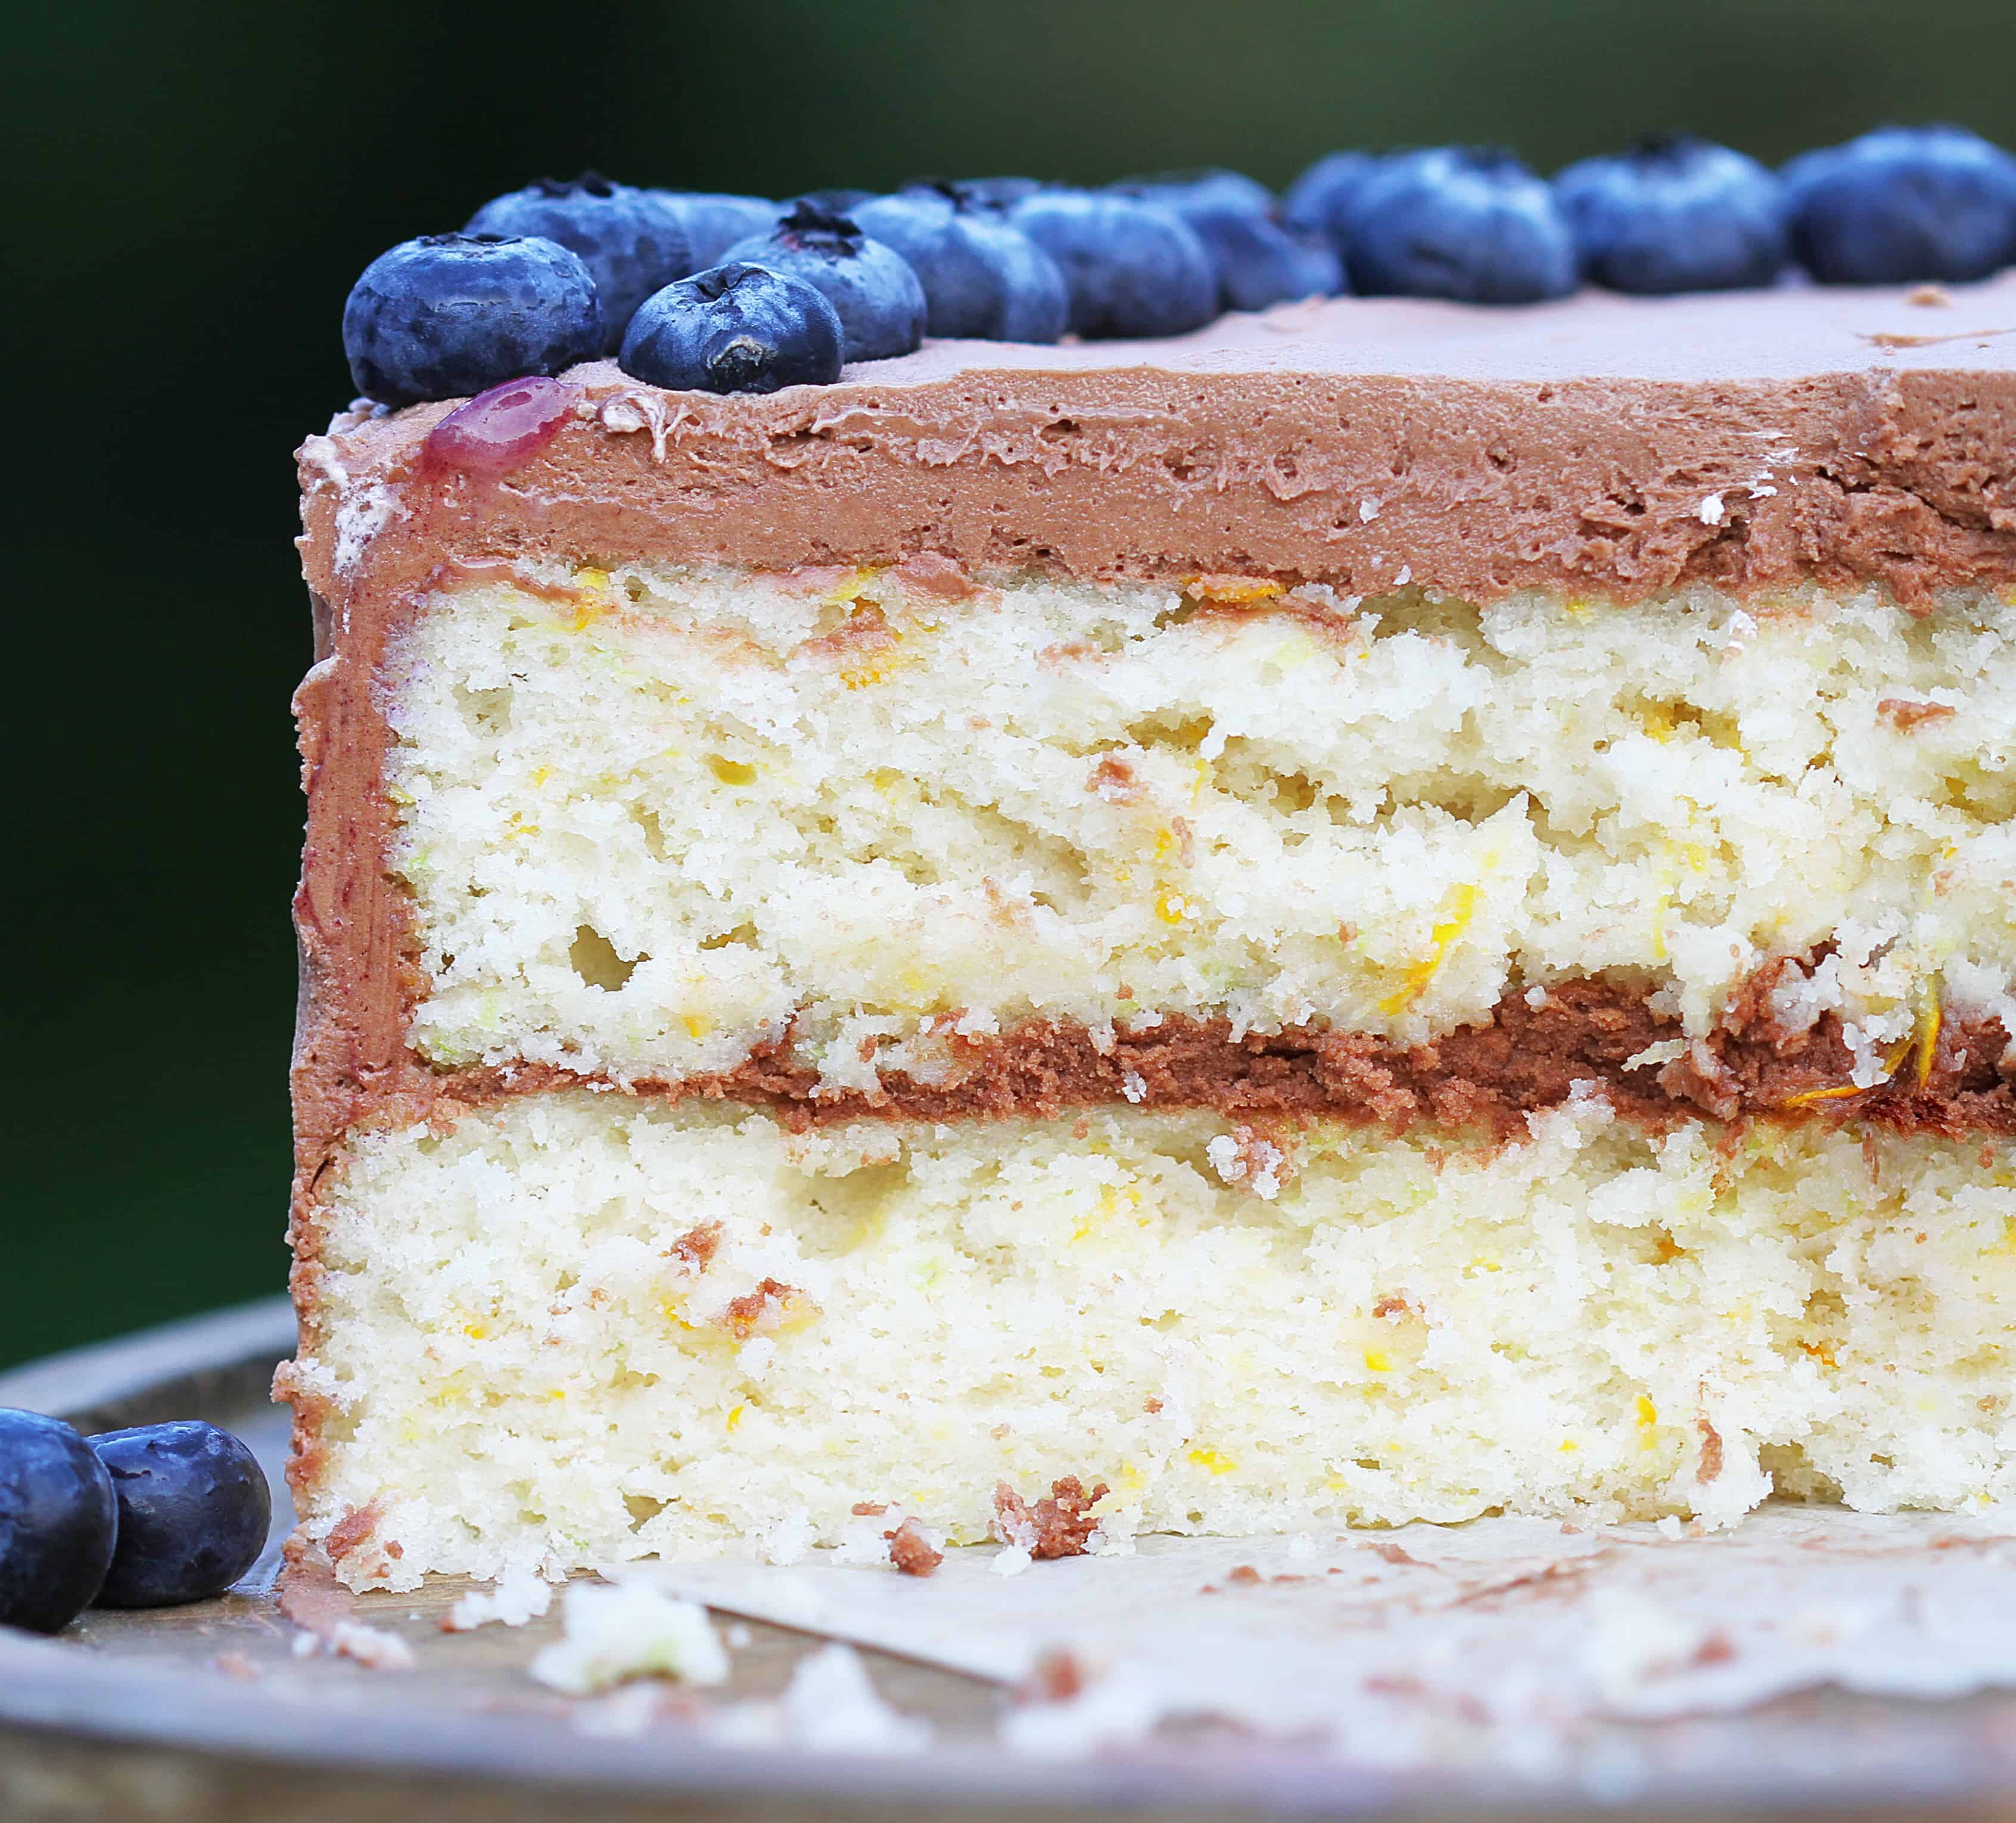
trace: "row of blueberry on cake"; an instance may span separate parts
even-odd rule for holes
[[[1341,151],[1318,161],[1281,198],[1232,171],[1178,172],[1087,191],[1014,178],[913,184],[891,196],[848,190],[815,193],[790,202],[635,189],[594,176],[539,182],[485,204],[459,232],[403,243],[371,264],[351,292],[344,319],[345,349],[361,391],[388,405],[459,396],[610,353],[633,377],[664,387],[726,393],[834,381],[844,363],[909,353],[925,335],[1028,342],[1179,335],[1229,311],[1345,291],[1509,304],[1563,296],[1582,281],[1651,295],[1771,285],[1796,263],[1823,283],[1978,279],[2016,261],[2016,157],[1962,128],[1887,128],[1796,158],[1777,173],[1729,148],[1682,136],[1572,164],[1548,182],[1503,150],[1442,147],[1382,156]]]

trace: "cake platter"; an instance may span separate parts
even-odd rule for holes
[[[1005,1752],[995,1730],[1013,1696],[999,1685],[872,1650],[863,1653],[877,1691],[895,1709],[932,1722],[934,1746],[900,1756],[749,1748],[712,1740],[673,1703],[648,1728],[614,1733],[525,1675],[533,1652],[559,1630],[558,1611],[523,1628],[444,1634],[439,1620],[466,1584],[442,1576],[415,1594],[359,1598],[358,1616],[411,1645],[417,1664],[401,1675],[320,1654],[301,1657],[277,1595],[280,1543],[291,1521],[280,1477],[287,1427],[265,1393],[275,1364],[292,1347],[291,1311],[272,1299],[62,1356],[0,1377],[0,1403],[52,1410],[90,1429],[196,1414],[233,1428],[256,1449],[276,1487],[274,1537],[258,1566],[227,1597],[178,1610],[92,1613],[55,1640],[0,1630],[0,1816],[15,1820],[112,1816],[223,1823],[247,1818],[569,1818],[1301,1816],[1364,1818],[1541,1815],[2016,1818],[2016,1692],[1989,1692],[1934,1705],[1813,1691],[1737,1716],[1620,1726],[1609,1746],[1653,1745],[1652,1756],[1595,1749],[1564,1778],[1369,1768],[1218,1731],[1158,1736],[1150,1746],[1066,1760],[1035,1760]],[[708,1702],[775,1696],[815,1637],[747,1622],[736,1636],[733,1682]]]

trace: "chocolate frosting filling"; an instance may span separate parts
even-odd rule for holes
[[[1838,1018],[1827,1014],[1803,1032],[1781,1025],[1768,1007],[1784,960],[1751,977],[1715,1032],[1670,1060],[1633,1064],[1648,1047],[1681,1039],[1678,1019],[1653,1010],[1646,989],[1593,978],[1555,984],[1539,1006],[1509,995],[1489,1017],[1421,1046],[1306,1028],[1234,1037],[1226,1022],[1174,1018],[1108,1039],[1076,1025],[1031,1020],[995,1037],[949,1039],[956,1061],[944,1081],[928,1083],[891,1073],[879,1093],[819,1091],[815,1073],[792,1063],[783,1040],[730,1073],[676,1083],[645,1078],[624,1085],[640,1095],[694,1094],[765,1106],[790,1128],[873,1117],[943,1122],[976,1118],[1046,1118],[1105,1103],[1209,1110],[1240,1119],[1327,1119],[1402,1128],[1419,1120],[1501,1140],[1524,1131],[1526,1118],[1593,1088],[1629,1118],[1658,1128],[1687,1119],[1836,1119],[1948,1137],[2016,1133],[2016,1093],[2000,1062],[2009,1038],[1998,1019],[1946,1020],[1904,1048],[1883,1082],[1857,1090]],[[578,1075],[549,1065],[517,1065],[436,1073],[405,1113],[431,1115],[605,1078]]]

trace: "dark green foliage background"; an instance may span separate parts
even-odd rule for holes
[[[1544,168],[1668,125],[1689,125],[1774,160],[1885,119],[1949,118],[2016,142],[2016,8],[2003,0],[1901,8],[1892,0],[735,0],[458,7],[421,0],[250,5],[72,0],[16,15],[7,43],[5,399],[9,438],[31,459],[11,485],[3,585],[8,831],[3,841],[5,1165],[0,1186],[0,1364],[279,1287],[287,1148],[284,1079],[293,987],[286,909],[300,822],[286,698],[306,659],[306,615],[293,559],[293,447],[348,397],[337,323],[352,276],[388,243],[458,225],[477,201],[537,175],[594,165],[630,181],[785,193],[815,185],[1015,170],[1100,180],[1149,168],[1225,162],[1278,183],[1331,146],[1456,139],[1510,141]]]

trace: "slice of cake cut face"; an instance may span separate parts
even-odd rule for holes
[[[1731,1519],[1769,1494],[1953,1511],[2016,1497],[2009,1385],[2016,1317],[2016,281],[1923,308],[1900,291],[1572,302],[1517,313],[1356,300],[1229,319],[1183,341],[1042,349],[951,343],[765,398],[668,395],[597,365],[565,376],[545,441],[476,471],[442,405],[340,417],[301,458],[319,657],[297,698],[308,796],[293,1234],[302,1349],[283,1373],[304,1529],[354,1587],[725,1548],[787,1555],[888,1508],[959,1542],[1014,1535],[1060,1483],[1068,1548],[1118,1547],[1135,1531],[1244,1532],[1526,1513]]]

